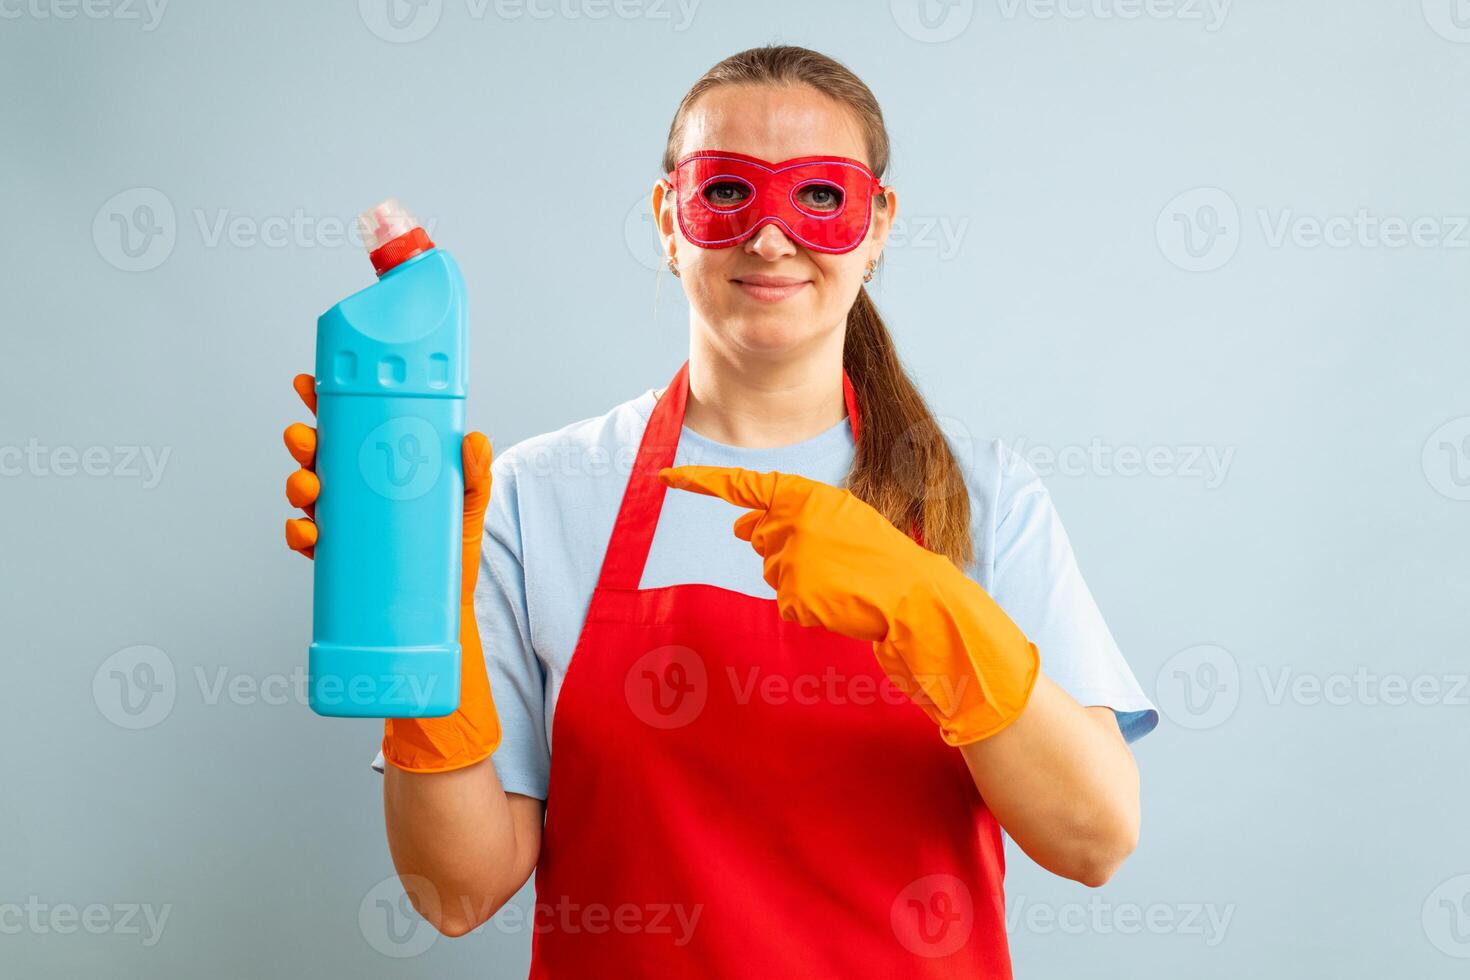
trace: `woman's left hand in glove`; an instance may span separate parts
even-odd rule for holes
[[[764,560],[764,578],[776,592],[781,618],[873,642],[881,668],[938,723],[945,742],[958,747],[994,735],[1017,717],[1026,704],[1039,671],[1039,651],[985,591],[944,556],[927,549],[897,529],[885,516],[849,491],[792,474],[706,466],[682,466],[659,471],[665,485],[718,497],[751,510],[735,521],[734,534],[747,541]]]

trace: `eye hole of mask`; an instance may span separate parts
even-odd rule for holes
[[[700,195],[712,210],[725,212],[738,210],[746,205],[753,195],[753,187],[741,178],[726,175],[710,178],[700,190]]]
[[[806,213],[820,217],[832,217],[842,211],[845,199],[843,191],[839,186],[823,180],[811,180],[798,185],[792,192],[792,202],[799,209]]]

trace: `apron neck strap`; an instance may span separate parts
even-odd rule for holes
[[[667,487],[657,477],[659,470],[673,465],[689,396],[689,363],[686,359],[656,402],[641,440],[603,562],[597,587],[636,590],[641,581]],[[860,433],[860,414],[856,393],[847,372],[843,369],[841,386],[855,443]]]

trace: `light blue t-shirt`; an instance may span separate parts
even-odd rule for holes
[[[551,726],[557,698],[578,639],[638,446],[656,400],[653,388],[606,413],[518,443],[496,456],[474,605],[503,740],[491,760],[506,791],[546,799],[550,764]],[[997,439],[960,461],[970,494],[975,558],[967,573],[991,595],[1039,649],[1043,673],[1082,704],[1112,707],[1125,739],[1134,741],[1157,726],[1158,716],[1123,657],[1083,579],[1050,496],[1031,466]],[[669,489],[665,497],[640,588],[701,582],[764,598],[776,597],[762,576],[762,558],[730,529],[745,510],[718,498]],[[848,421],[844,419],[822,433],[794,445],[757,449],[726,446],[683,428],[674,462],[792,473],[842,486],[856,450]],[[373,767],[382,770],[381,752]]]

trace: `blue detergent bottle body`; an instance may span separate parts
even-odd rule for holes
[[[332,307],[318,319],[316,361],[319,497],[314,512],[320,535],[314,553],[313,641],[309,653],[309,704],[319,715],[360,717],[438,717],[454,712],[459,702],[461,652],[459,638],[463,472],[461,455],[468,366],[465,286],[457,265],[395,200],[388,201],[360,216],[359,226],[380,280]]]

